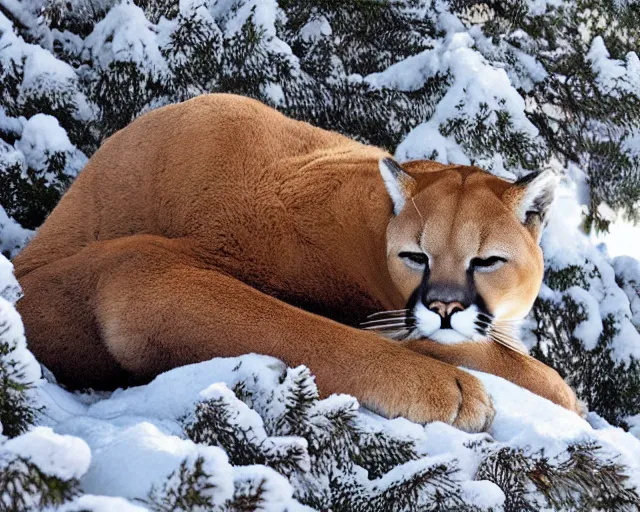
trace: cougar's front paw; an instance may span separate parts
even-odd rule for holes
[[[475,377],[461,370],[455,369],[454,376],[455,383],[458,390],[458,404],[455,416],[450,423],[464,431],[471,432],[476,432],[487,431],[492,424],[495,412],[491,398],[481,381]]]
[[[360,397],[363,404],[390,418],[401,416],[418,423],[428,423],[440,420],[468,432],[486,431],[491,425],[495,413],[491,399],[481,382],[475,377],[457,368],[432,359],[418,356],[418,360],[412,360],[412,364],[407,364],[402,368],[395,368],[391,365],[383,371],[385,377],[377,380],[377,384]]]

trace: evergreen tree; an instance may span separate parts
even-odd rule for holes
[[[602,202],[635,218],[637,211],[634,206],[640,198],[640,177],[636,131],[640,122],[640,62],[637,55],[640,44],[640,30],[637,23],[638,7],[634,2],[617,2],[606,0],[569,1],[541,8],[535,4],[518,0],[504,2],[452,1],[454,9],[466,18],[467,25],[482,27],[479,49],[489,60],[504,63],[514,84],[527,103],[527,116],[539,131],[551,155],[565,166],[570,162],[578,164],[586,176],[590,192],[587,225],[593,224],[600,229],[606,229],[608,219],[602,217],[598,209]]]
[[[462,503],[454,476],[457,470],[456,466],[420,461],[413,439],[396,437],[357,418],[358,405],[352,397],[334,396],[320,401],[314,378],[306,367],[289,368],[281,384],[268,392],[267,396],[257,399],[250,382],[241,382],[236,388],[237,396],[223,385],[214,385],[205,392],[206,400],[197,405],[194,415],[185,420],[185,434],[196,442],[223,448],[233,465],[246,466],[263,463],[285,476],[294,487],[294,498],[317,510],[368,510],[374,502],[380,505],[374,510],[407,510],[411,504],[436,502],[447,497],[446,502]],[[182,481],[195,478],[188,475]],[[181,496],[189,495],[183,490]],[[195,484],[186,488],[195,489]]]
[[[535,305],[533,314],[536,324],[534,331],[536,343],[532,352],[537,358],[558,370],[586,403],[589,410],[594,410],[611,423],[624,425],[627,417],[636,414],[640,407],[640,361],[632,357],[627,361],[616,358],[612,344],[629,333],[621,332],[622,328],[615,312],[608,313],[598,324],[589,323],[590,316],[599,315],[598,305],[595,310],[589,309],[594,299],[583,292],[584,288],[577,288],[574,279],[584,279],[584,267],[568,267],[558,271],[548,270],[547,281],[558,286],[559,298],[540,298]],[[573,279],[569,283],[561,283],[567,274]],[[562,315],[557,314],[558,309],[563,311]],[[591,266],[596,272],[598,267]],[[590,285],[584,285],[588,291]],[[588,328],[591,332],[585,333]]]
[[[240,477],[234,476],[235,493],[229,498],[214,485],[218,470],[201,457],[186,459],[162,487],[151,492],[149,502],[152,510],[189,510],[201,507],[210,510],[248,510],[259,501],[268,506],[267,490],[277,488],[272,472],[255,473],[256,464],[269,466],[286,478],[293,487],[293,496],[301,503],[317,510],[355,511],[400,511],[415,510],[476,512],[495,509],[476,503],[473,493],[467,493],[456,460],[428,457],[419,449],[424,432],[415,436],[387,428],[384,422],[369,421],[358,412],[356,403],[349,397],[334,396],[320,401],[312,376],[305,367],[287,369],[279,385],[271,389],[261,389],[255,376],[240,380],[233,392],[223,384],[215,384],[201,393],[202,400],[184,420],[185,436],[200,444],[223,448]],[[631,511],[640,510],[640,496],[630,481],[624,466],[590,439],[571,445],[553,457],[529,448],[514,448],[486,437],[476,438],[466,447],[479,457],[475,480],[493,484],[504,493],[505,501],[496,509],[511,512],[546,510],[580,510]]]
[[[151,510],[159,512],[213,510],[217,503],[214,498],[216,491],[216,487],[210,480],[210,476],[205,469],[206,463],[204,457],[198,457],[193,462],[185,460],[181,464],[178,470],[169,477],[161,489],[153,489],[149,496],[149,506]]]
[[[600,448],[592,443],[570,446],[562,456],[551,459],[542,453],[527,453],[523,450],[503,447],[496,450],[486,446],[482,450],[487,454],[478,470],[477,478],[486,479],[495,483],[502,489],[505,495],[504,512],[536,512],[543,509],[560,510],[594,510],[616,512],[630,512],[640,510],[640,497],[636,490],[627,486],[628,479],[623,468],[614,461],[606,458],[602,459],[597,456]]]
[[[31,387],[31,382],[25,382],[25,376],[21,363],[11,357],[16,347],[15,341],[7,338],[11,328],[6,321],[0,324],[0,422],[3,434],[12,437],[18,435],[26,430],[27,426],[33,423],[35,411],[29,399],[27,392]]]
[[[4,512],[31,511],[35,512],[51,506],[60,505],[71,500],[78,495],[78,479],[65,480],[55,475],[48,475],[30,461],[19,457],[11,457],[1,452],[2,448],[0,444],[0,488],[2,492],[0,496],[0,511]]]
[[[27,350],[22,323],[19,316],[14,307],[15,302],[21,297],[21,291],[17,282],[12,274],[11,264],[0,254],[0,436],[14,437],[26,431],[33,423],[37,410],[31,390],[35,380],[40,377],[40,369],[33,357]]]
[[[0,203],[7,213],[26,228],[36,228],[55,205],[66,188],[84,165],[86,157],[71,141],[69,137],[84,138],[84,123],[91,119],[92,112],[81,89],[80,78],[73,67],[58,59],[43,47],[28,43],[20,36],[6,17],[0,14],[0,102]]]
[[[22,293],[13,275],[10,263],[0,254],[0,512],[33,512],[65,506],[79,495],[79,478],[88,468],[89,451],[85,444],[77,438],[65,443],[48,428],[40,428],[31,431],[39,410],[33,388],[40,377],[40,367],[26,348],[23,327],[14,305]],[[91,506],[84,510],[93,510]]]

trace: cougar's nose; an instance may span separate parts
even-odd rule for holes
[[[463,305],[458,301],[446,303],[441,301],[433,301],[428,304],[427,308],[433,312],[437,314],[443,319],[447,319],[451,317],[454,313],[465,310],[464,309]]]

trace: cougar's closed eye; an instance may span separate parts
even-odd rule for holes
[[[487,258],[475,258],[471,259],[470,264],[470,269],[474,271],[481,272],[491,272],[501,267],[507,260],[506,258],[498,256],[491,256]]]
[[[429,258],[426,254],[418,252],[408,252],[400,252],[399,256],[405,263],[409,267],[417,270],[421,270],[427,267],[429,262]]]

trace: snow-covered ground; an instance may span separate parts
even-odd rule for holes
[[[37,429],[18,447],[10,444],[9,449],[17,449],[45,465],[57,458],[58,450],[66,451],[61,471],[81,474],[82,489],[89,494],[124,497],[130,500],[145,499],[153,486],[160,487],[185,458],[205,457],[219,481],[220,499],[225,500],[233,488],[233,479],[255,470],[268,478],[283,507],[291,505],[292,487],[285,479],[266,467],[231,467],[223,451],[217,448],[199,445],[185,438],[183,420],[194,408],[196,403],[217,393],[229,393],[238,383],[251,381],[255,389],[265,390],[276,387],[286,368],[278,361],[265,356],[249,355],[237,358],[217,359],[176,369],[161,375],[148,385],[119,391],[109,397],[101,398],[70,394],[54,384],[41,381],[38,391],[41,402],[46,408],[42,422],[58,434],[72,437],[57,437],[44,428]],[[489,435],[501,445],[543,452],[550,458],[561,454],[572,444],[592,440],[602,447],[603,453],[615,457],[629,468],[630,483],[640,487],[640,440],[618,428],[610,426],[595,414],[590,414],[586,420],[546,400],[495,376],[473,372],[482,380],[493,397],[497,413]],[[457,460],[460,466],[459,479],[466,482],[463,488],[473,502],[487,506],[499,506],[505,498],[502,492],[493,482],[473,480],[481,458],[470,442],[486,438],[486,434],[467,434],[443,423],[434,423],[423,427],[401,419],[387,420],[362,410],[362,422],[376,422],[396,435],[417,439],[424,458],[423,463]],[[261,416],[247,408],[241,422],[262,424]],[[39,449],[46,443],[52,443],[49,449]]]

